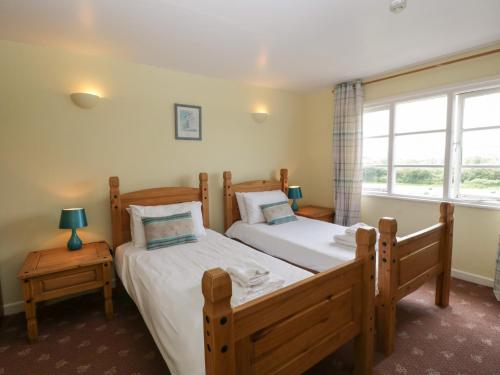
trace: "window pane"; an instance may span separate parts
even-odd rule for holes
[[[366,190],[387,191],[387,181],[388,167],[363,167],[363,189]]]
[[[380,110],[368,112],[365,112],[363,118],[363,136],[366,137],[376,136],[383,135],[388,135],[389,131],[389,112],[388,108],[383,110]]]
[[[496,169],[478,168],[469,168],[463,167],[461,175],[460,195],[464,196],[478,197],[494,199],[500,199],[500,168]]]
[[[417,164],[444,165],[445,146],[445,132],[440,132],[438,133],[419,134],[395,136],[394,151],[394,156],[395,164]]]
[[[403,103],[396,104],[395,123],[395,132],[400,133],[433,130],[446,129],[447,105],[447,96],[425,99]]]
[[[500,165],[500,129],[493,129],[489,130],[480,130],[463,132],[462,137],[462,163],[465,164],[474,165],[489,164]]]
[[[396,183],[393,190],[397,194],[427,197],[442,197],[443,191],[443,176],[444,168],[419,168],[421,167],[411,168],[406,167],[404,168],[396,168]]]
[[[471,97],[466,97],[464,101],[463,124],[463,128],[470,128],[490,126],[500,126],[500,93],[492,93],[484,95]]]
[[[375,164],[379,164],[386,165],[388,158],[388,137],[382,138],[369,138],[363,140],[363,165]]]

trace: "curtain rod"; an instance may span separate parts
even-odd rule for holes
[[[424,71],[465,61],[493,54],[500,52],[500,48],[479,53],[459,58],[454,59],[439,63],[434,64],[420,68],[418,68],[400,73],[395,74],[379,78],[378,78],[363,82],[364,85],[380,82],[391,79]],[[336,92],[333,88],[332,93]]]

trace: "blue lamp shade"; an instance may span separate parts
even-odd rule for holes
[[[82,245],[82,241],[78,236],[76,230],[78,228],[87,227],[87,220],[86,216],[85,209],[81,208],[70,208],[66,209],[62,209],[61,214],[59,226],[60,229],[72,229],[72,234],[68,242],[67,246],[69,250],[76,250],[81,249]]]
[[[293,200],[292,206],[293,211],[297,211],[299,208],[297,201],[297,199],[301,199],[302,197],[301,187],[299,186],[290,186],[288,189],[288,198]]]

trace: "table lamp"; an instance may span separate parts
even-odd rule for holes
[[[297,200],[302,198],[301,186],[290,186],[288,189],[288,198],[293,200],[292,206],[291,206],[293,211],[297,211],[299,208],[297,201]]]
[[[87,221],[85,211],[85,209],[81,208],[68,208],[66,209],[62,209],[61,214],[59,226],[60,229],[71,229],[72,233],[70,238],[67,244],[68,249],[72,251],[81,249],[82,245],[82,241],[77,234],[77,228],[87,227]]]

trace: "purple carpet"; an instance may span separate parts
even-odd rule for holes
[[[33,345],[27,345],[24,316],[20,314],[4,318],[0,330],[0,375],[41,374],[65,374],[144,375],[168,374],[168,370],[141,317],[131,300],[124,293],[114,297],[115,317],[113,321],[105,321],[101,296],[97,293],[38,308],[40,342]],[[433,284],[428,284],[399,303],[396,349],[394,354],[387,359],[377,354],[373,374],[478,375],[500,375],[500,303],[493,298],[492,289],[453,279],[450,307],[442,310],[434,305]],[[352,374],[353,364],[351,346],[348,345],[307,373],[314,374]]]

